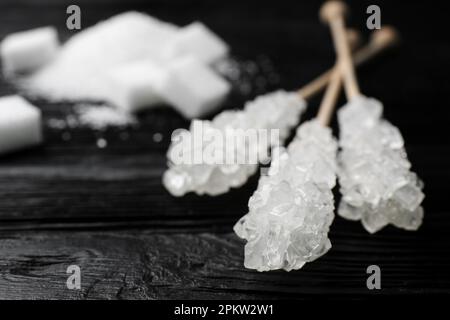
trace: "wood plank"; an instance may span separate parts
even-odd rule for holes
[[[373,236],[366,234],[358,224],[340,220],[333,227],[332,235],[333,249],[321,259],[304,267],[301,271],[260,273],[245,269],[243,265],[243,243],[233,234],[196,233],[192,234],[137,230],[107,231],[2,233],[0,255],[0,299],[30,298],[35,299],[118,299],[124,298],[141,299],[216,299],[289,298],[321,293],[336,295],[342,294],[364,296],[375,294],[366,288],[366,267],[376,263],[382,270],[382,294],[419,293],[444,293],[449,286],[450,247],[438,233],[430,237],[434,230],[439,230],[438,224],[426,225],[424,230],[414,233],[390,229]],[[66,289],[66,268],[72,264],[80,265],[82,272],[82,290],[74,291]],[[443,221],[448,228],[448,218]]]
[[[83,156],[59,147],[54,150],[45,148],[41,151],[32,151],[14,156],[0,164],[0,229],[4,227],[6,222],[24,220],[28,221],[43,219],[56,222],[84,221],[99,222],[110,222],[140,220],[193,220],[222,219],[235,220],[246,212],[248,199],[256,188],[258,175],[252,177],[248,184],[227,194],[217,197],[199,196],[192,194],[182,198],[174,198],[164,188],[161,183],[161,177],[165,167],[165,155],[160,153],[127,154],[120,148],[104,151],[91,147],[82,147],[78,149]],[[427,212],[441,211],[445,204],[445,193],[447,189],[443,177],[450,178],[450,148],[425,146],[418,148],[410,148],[410,157],[413,161],[415,169],[425,182],[427,194],[425,205]]]

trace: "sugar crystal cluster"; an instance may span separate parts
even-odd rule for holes
[[[336,182],[336,159],[337,143],[333,137],[329,128],[325,128],[315,120],[304,123],[298,130],[296,137],[286,150],[280,148],[278,155],[272,162],[268,175],[261,178],[257,189],[249,201],[249,212],[236,223],[234,230],[237,235],[247,241],[245,248],[245,267],[262,271],[281,269],[288,271],[299,269],[307,262],[311,262],[326,253],[331,247],[331,243],[328,237],[329,228],[334,218],[334,204],[333,195],[331,191]]]
[[[174,137],[173,142],[168,151],[168,163],[169,169],[164,173],[163,180],[164,185],[170,193],[176,196],[181,196],[189,192],[194,192],[198,194],[218,195],[226,192],[231,188],[239,187],[247,181],[248,177],[255,173],[259,163],[214,163],[181,161],[177,159],[193,159],[196,153],[207,154],[214,154],[222,151],[223,144],[211,147],[211,144],[194,141],[197,136],[194,125],[189,131],[185,130],[180,133],[178,137]],[[238,111],[226,111],[219,114],[211,121],[201,121],[202,130],[214,129],[224,136],[236,136],[238,130],[279,129],[279,140],[284,141],[289,133],[290,129],[295,126],[301,113],[305,110],[306,105],[303,99],[296,93],[290,93],[283,91],[276,91],[246,103],[244,110]],[[271,141],[266,144],[257,141],[242,139],[237,139],[238,142],[229,148],[225,148],[225,153],[235,155],[244,152],[250,154],[259,154],[271,147],[270,143],[280,143],[280,141]],[[199,139],[203,139],[208,135],[202,135]],[[180,149],[183,154],[179,154]]]
[[[397,128],[382,118],[383,106],[379,101],[361,96],[351,101],[339,111],[338,116],[340,128],[340,144],[342,151],[339,156],[339,179],[341,187],[342,199],[338,212],[342,217],[352,220],[360,220],[367,231],[373,234],[389,224],[408,230],[416,230],[422,224],[423,210],[421,203],[424,198],[422,183],[415,173],[410,171],[411,164],[408,160],[404,147],[404,142],[401,134]]]

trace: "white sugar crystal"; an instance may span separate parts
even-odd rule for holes
[[[336,158],[337,144],[331,133],[331,130],[320,125],[315,119],[300,126],[295,139],[289,146],[287,151],[283,150],[277,159],[272,162],[268,176],[261,177],[258,187],[249,201],[249,212],[236,223],[234,230],[238,236],[246,240],[244,267],[261,271],[281,269],[288,271],[299,269],[307,262],[311,262],[326,253],[331,247],[331,243],[328,237],[329,228],[334,218],[334,202],[331,190],[336,182]]]
[[[39,109],[29,103],[19,95],[0,97],[0,153],[2,154],[38,144],[42,142],[41,113]]]
[[[174,139],[167,153],[169,169],[165,173],[163,177],[163,184],[172,195],[181,196],[189,192],[194,192],[198,194],[218,195],[226,192],[231,188],[239,187],[247,181],[248,177],[255,173],[257,169],[257,163],[247,163],[243,164],[237,163],[187,163],[187,161],[181,161],[177,158],[184,157],[191,160],[196,152],[205,155],[217,152],[223,152],[223,148],[208,149],[208,143],[199,144],[195,142],[198,133],[195,132],[196,126],[192,125],[190,131],[185,130],[180,132]],[[283,143],[292,127],[298,123],[299,116],[303,113],[306,107],[306,103],[298,94],[281,91],[277,91],[257,98],[253,101],[247,103],[242,111],[225,111],[216,116],[212,121],[201,121],[202,128],[212,128],[221,132],[224,136],[233,134],[242,129],[280,129],[280,141],[268,141],[267,144],[261,143],[250,143],[246,145],[236,144],[234,148],[225,150],[229,154],[244,152],[251,154],[256,154],[269,149],[272,143]],[[205,135],[199,139],[206,139]]]
[[[416,230],[421,224],[423,216],[423,210],[420,205],[424,198],[421,181],[410,170],[411,165],[406,156],[403,139],[398,129],[387,121],[382,119],[383,106],[379,101],[361,96],[351,101],[338,112],[338,116],[340,128],[340,143],[342,150],[339,156],[340,169],[338,174],[341,187],[342,199],[338,212],[342,216],[351,220],[361,220],[365,229],[371,233],[378,231],[389,224],[408,230]]]
[[[126,112],[134,112],[163,103],[159,93],[167,80],[167,72],[162,65],[148,59],[138,61],[133,62],[117,67],[107,74],[106,80],[110,86],[111,94],[108,98],[108,102]]]
[[[59,43],[56,29],[52,27],[44,27],[27,31],[19,32],[9,35],[2,41],[0,50],[1,54],[3,69],[6,75],[11,75],[17,73],[22,73],[34,71],[54,59],[59,49]]]
[[[63,46],[57,58],[53,62],[30,77],[22,81],[22,86],[32,94],[40,95],[53,100],[106,100],[113,95],[104,76],[112,69],[137,60],[146,59],[162,60],[161,49],[178,31],[178,27],[161,21],[142,13],[134,12],[127,12],[115,16],[86,29],[75,35]]]
[[[228,51],[228,47],[225,42],[216,35],[203,24],[199,22],[194,22],[180,30],[177,34],[166,46],[163,51],[163,53],[167,59],[179,58],[185,56],[192,56],[204,63],[209,64],[216,62],[227,55]]]
[[[164,99],[172,105],[184,116],[189,119],[200,118],[213,111],[224,99],[230,91],[230,84],[224,79],[198,60],[192,57],[185,57],[177,60],[169,64],[167,80],[161,89],[161,94]]]

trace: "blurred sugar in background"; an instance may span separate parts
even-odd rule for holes
[[[196,21],[183,28],[139,12],[124,12],[77,33],[63,45],[59,43],[57,29],[49,26],[11,34],[3,39],[0,49],[4,76],[26,97],[52,102],[70,101],[76,105],[63,117],[47,119],[44,124],[53,129],[65,129],[79,127],[88,127],[94,130],[103,130],[110,126],[124,127],[139,124],[135,112],[156,107],[170,106],[186,119],[201,118],[214,114],[231,92],[244,97],[249,97],[255,94],[265,92],[268,86],[275,86],[280,80],[269,58],[263,55],[251,60],[230,56],[230,49],[227,43],[201,22]],[[2,109],[9,109],[7,117],[21,121],[20,116],[9,98],[2,102]],[[14,143],[13,132],[2,136]],[[41,117],[35,117],[36,127],[41,128]],[[42,141],[42,133],[40,129],[34,133],[40,137],[33,140]],[[1,129],[9,131],[7,127]]]

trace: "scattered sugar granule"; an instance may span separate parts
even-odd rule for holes
[[[225,58],[215,63],[213,67],[218,73],[224,77],[231,83],[233,90],[244,96],[250,95],[261,94],[273,89],[280,81],[280,75],[277,73],[273,64],[269,57],[265,55],[261,55],[253,60],[245,60],[234,57]]]
[[[108,143],[106,142],[108,141],[103,138],[99,138],[97,141],[97,147],[103,149],[101,148],[105,148],[106,147]]]
[[[67,131],[63,133],[61,137],[63,141],[69,141],[71,140],[71,136],[70,132],[67,132]]]
[[[80,105],[75,108],[75,112],[77,113],[79,125],[85,127],[89,127],[96,130],[101,130],[106,128],[110,126],[120,127],[124,127],[136,124],[137,122],[136,118],[132,115],[124,112],[105,105],[95,106],[97,105]]]
[[[65,118],[59,119],[55,118],[47,120],[47,124],[50,128],[62,130],[70,128],[87,127],[96,130],[103,130],[109,127],[125,127],[137,125],[137,118],[131,114],[118,110],[107,105],[80,104],[73,107],[74,113],[72,114],[68,114]]]
[[[163,139],[163,135],[161,133],[157,132],[155,133],[154,133],[152,137],[154,142],[158,143],[162,141]]]

